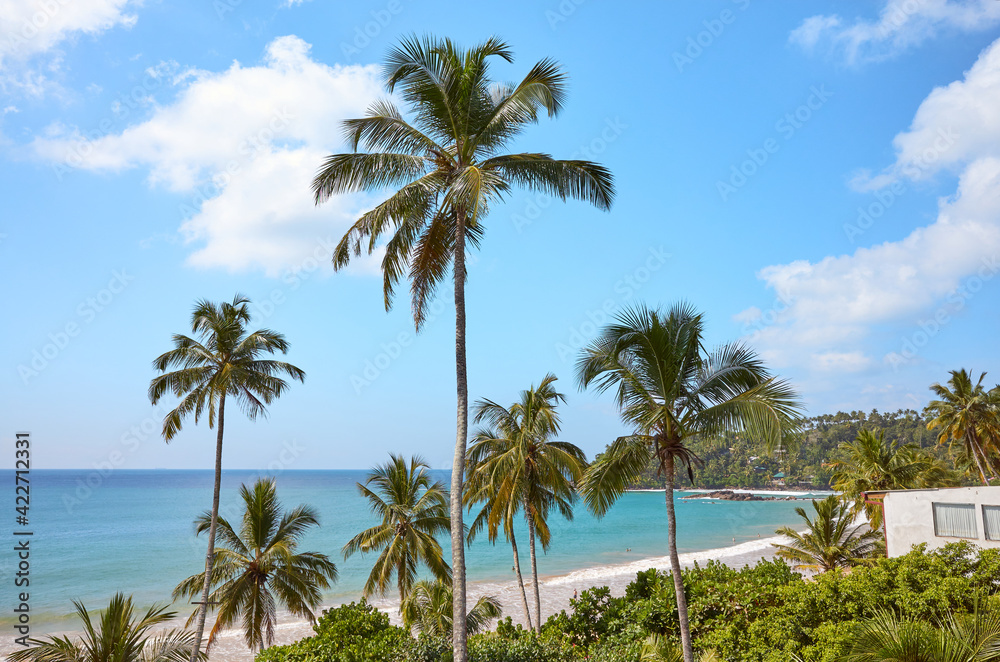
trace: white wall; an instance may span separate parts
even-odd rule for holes
[[[966,539],[971,543],[984,548],[1000,548],[1000,541],[985,540],[982,505],[1000,505],[1000,486],[952,488],[932,490],[911,490],[885,493],[884,502],[887,545],[889,557],[899,556],[908,553],[913,545],[926,542],[928,550],[940,547],[947,543],[965,539],[952,537],[939,537],[935,535],[932,503],[951,503],[976,504],[977,539]]]

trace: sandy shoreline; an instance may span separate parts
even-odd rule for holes
[[[669,569],[669,557],[665,555],[619,564],[586,568],[559,575],[539,578],[543,619],[568,607],[574,591],[580,591],[595,586],[608,586],[613,596],[621,596],[637,572],[654,567],[663,570]],[[713,559],[737,568],[776,556],[773,543],[785,540],[776,536],[742,543],[729,547],[680,554],[683,567],[691,567],[696,562],[702,564]],[[523,612],[516,580],[498,582],[474,582],[469,584],[470,604],[483,595],[492,595],[498,598],[503,606],[505,616],[510,615],[514,621],[523,623]],[[210,652],[210,662],[252,662],[253,656],[243,643],[239,630],[229,630],[220,636]],[[288,614],[281,614],[276,629],[275,644],[288,644],[313,634],[311,625],[307,621],[289,619]],[[398,624],[398,598],[373,599],[371,603],[389,614],[391,621]],[[19,648],[13,642],[12,637],[6,637],[0,647],[0,653],[4,656]],[[322,608],[334,607],[342,602],[326,604]],[[73,635],[77,633],[59,633]]]

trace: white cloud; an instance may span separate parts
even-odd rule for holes
[[[886,0],[877,20],[857,19],[850,23],[837,15],[816,15],[808,18],[789,35],[789,41],[811,51],[825,45],[830,52],[843,57],[850,64],[887,59],[944,31],[972,32],[986,30],[1000,22],[1000,3],[995,0]]]
[[[879,188],[899,179],[919,180],[928,178],[943,170],[956,170],[980,158],[1000,155],[1000,77],[1000,39],[984,50],[975,63],[965,74],[964,79],[936,89],[921,103],[908,130],[897,135],[893,141],[897,160],[879,176],[870,180],[859,179],[859,187],[870,189]]]
[[[899,334],[883,347],[872,337],[874,330],[903,325],[904,330],[943,311],[946,317],[965,305],[970,295],[966,287],[973,279],[986,280],[1000,272],[1000,123],[985,110],[1000,107],[1000,40],[983,53],[963,80],[933,91],[919,107],[910,129],[896,136],[897,160],[872,185],[924,178],[946,167],[959,173],[956,193],[939,201],[936,221],[897,240],[859,249],[848,255],[830,256],[816,262],[802,260],[764,268],[757,275],[780,296],[770,310],[763,313],[751,308],[736,317],[765,357],[777,367],[798,366],[815,372],[857,372],[882,366],[886,356],[899,351]],[[941,135],[952,135],[952,146],[941,150]],[[933,150],[938,156],[916,167]]]
[[[272,275],[301,264],[329,234],[338,237],[370,200],[359,196],[341,196],[318,208],[313,205],[309,184],[323,157],[341,146],[341,120],[359,115],[382,90],[375,66],[328,66],[310,59],[310,45],[292,35],[271,41],[259,66],[235,64],[223,72],[187,71],[174,76],[173,82],[179,89],[175,102],[155,108],[149,118],[118,133],[88,138],[79,130],[53,126],[48,136],[35,138],[32,147],[41,158],[87,170],[116,172],[132,168],[148,168],[150,183],[181,194],[181,234],[196,247],[189,260],[192,265],[236,270],[259,269]]]
[[[0,0],[0,90],[32,96],[38,96],[53,88],[53,84],[45,72],[58,70],[61,61],[58,53],[40,67],[29,65],[33,58],[50,53],[64,42],[79,35],[94,36],[116,27],[130,28],[138,20],[133,8],[139,3],[132,0]]]

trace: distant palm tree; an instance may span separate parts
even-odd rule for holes
[[[490,400],[479,400],[474,407],[475,424],[486,422],[487,427],[477,432],[469,452],[469,478],[466,501],[469,505],[486,502],[469,531],[470,539],[485,525],[491,541],[496,539],[498,529],[501,525],[514,550],[514,562],[523,599],[524,593],[512,523],[516,512],[522,511],[527,522],[536,618],[535,627],[540,631],[542,619],[536,556],[536,535],[545,551],[551,545],[551,532],[546,519],[551,508],[557,508],[565,518],[572,520],[572,504],[576,497],[575,485],[581,480],[586,464],[585,453],[572,443],[551,440],[560,432],[560,420],[555,407],[566,398],[554,388],[555,376],[548,373],[538,385],[522,392],[518,401],[506,408]],[[530,628],[531,621],[525,600],[525,610]]]
[[[586,201],[605,211],[610,208],[614,195],[613,177],[606,168],[585,160],[557,160],[544,153],[504,153],[509,144],[544,113],[553,118],[562,108],[566,93],[567,76],[553,60],[540,60],[517,85],[491,80],[490,59],[513,60],[511,48],[495,36],[466,51],[448,39],[408,37],[390,52],[384,71],[387,92],[398,92],[414,122],[408,121],[390,99],[374,102],[364,117],[343,123],[353,152],[329,156],[312,181],[316,204],[343,193],[397,189],[383,202],[364,214],[342,239],[332,258],[335,270],[345,268],[353,255],[383,250],[384,300],[388,310],[399,281],[407,274],[411,284],[412,308],[417,329],[421,327],[434,290],[452,268],[456,319],[457,430],[452,475],[450,508],[456,608],[463,612],[466,592],[464,554],[463,477],[468,429],[468,389],[466,359],[466,250],[479,245],[485,233],[484,221],[492,205],[500,203],[517,186],[563,199],[572,198]],[[455,621],[454,662],[466,662],[467,644],[462,618]],[[391,233],[391,238],[383,244],[379,239]]]
[[[893,441],[885,442],[884,431],[877,432],[862,428],[854,441],[841,443],[838,448],[846,459],[830,462],[827,466],[835,470],[830,480],[832,487],[854,503],[852,514],[856,515],[865,510],[871,527],[876,530],[882,526],[882,510],[878,505],[866,504],[865,493],[872,491],[942,487],[958,485],[958,476],[942,462],[914,444],[899,445]]]
[[[404,626],[434,636],[451,640],[453,625],[453,590],[449,582],[440,580],[422,580],[415,583],[401,605],[400,610],[403,617]],[[500,602],[493,596],[482,596],[467,614],[467,630],[470,635],[486,630],[492,620],[498,619],[502,614]]]
[[[683,662],[683,650],[664,636],[659,634],[652,634],[645,639],[640,653],[639,662]],[[722,662],[722,660],[714,650],[705,650],[697,658],[698,662]]]
[[[220,631],[240,620],[246,644],[251,650],[258,651],[273,643],[277,604],[281,604],[291,613],[315,623],[314,609],[319,606],[322,597],[321,590],[329,587],[337,578],[337,568],[324,553],[296,553],[301,537],[311,528],[320,524],[313,508],[301,505],[290,511],[282,511],[273,479],[258,479],[252,489],[242,484],[240,493],[246,509],[237,530],[224,517],[217,520],[220,548],[215,551],[212,580],[214,590],[208,597],[219,612],[206,648],[211,647]],[[181,582],[172,593],[174,599],[195,597],[204,585],[204,574],[200,573]],[[196,520],[196,530],[199,535],[211,528],[211,514],[206,512]]]
[[[779,556],[794,562],[795,567],[818,570],[824,572],[837,568],[854,565],[861,559],[872,555],[878,547],[882,534],[864,524],[854,524],[855,517],[848,505],[834,494],[825,499],[811,501],[816,514],[812,520],[804,509],[799,506],[795,511],[806,523],[808,531],[801,533],[790,527],[784,526],[776,530],[777,534],[792,538],[788,545],[776,544]]]
[[[850,651],[839,658],[839,662],[994,662],[1000,658],[1000,613],[995,610],[977,610],[972,614],[948,614],[937,628],[929,623],[911,618],[901,618],[889,611],[879,611],[871,618],[857,625],[852,633]]]
[[[988,391],[981,385],[987,373],[982,373],[974,385],[971,380],[971,375],[964,369],[952,371],[947,387],[937,383],[930,387],[940,399],[931,401],[926,408],[927,413],[935,417],[928,424],[928,429],[941,428],[938,438],[939,443],[958,442],[962,444],[965,454],[974,460],[984,485],[988,484],[987,469],[996,477],[1000,476],[998,470],[1000,447],[1000,387]]]
[[[176,613],[166,611],[167,607],[152,607],[137,620],[131,596],[126,598],[122,593],[116,593],[112,598],[107,609],[101,613],[97,625],[81,602],[73,602],[83,626],[82,635],[75,642],[66,636],[53,636],[28,639],[30,647],[12,652],[7,657],[8,662],[187,662],[195,651],[195,633],[178,629],[159,630],[153,637],[153,631],[174,617]],[[208,656],[198,651],[196,658],[205,661]]]
[[[305,372],[291,364],[259,357],[279,351],[286,354],[289,346],[283,335],[267,329],[247,333],[246,325],[250,322],[249,299],[237,294],[231,303],[215,304],[205,300],[197,302],[192,315],[192,330],[201,340],[178,334],[173,335],[174,348],[154,359],[153,368],[164,373],[151,381],[147,394],[154,405],[168,392],[182,399],[176,408],[167,414],[164,420],[162,434],[168,444],[181,429],[184,419],[193,413],[196,425],[207,409],[209,428],[213,427],[218,419],[213,500],[207,546],[203,589],[196,629],[195,648],[191,662],[200,649],[209,599],[221,484],[224,420],[227,395],[234,399],[251,421],[267,413],[265,407],[285,392],[287,384],[279,374],[304,382]],[[181,368],[173,372],[165,372],[171,367]]]
[[[441,547],[435,536],[449,531],[447,502],[448,494],[442,482],[432,480],[427,472],[429,467],[421,458],[413,456],[408,466],[403,457],[390,454],[390,461],[373,469],[368,475],[364,484],[357,484],[360,493],[369,500],[370,510],[382,520],[379,524],[356,535],[342,548],[345,559],[356,553],[381,552],[363,588],[363,595],[385,594],[395,576],[401,602],[405,599],[415,581],[418,565],[423,562],[438,579],[449,581],[452,572],[443,558]]]
[[[621,418],[635,430],[632,434],[615,439],[604,453],[596,458],[585,474],[580,488],[589,509],[601,517],[655,459],[666,482],[667,529],[669,553],[678,609],[679,627],[685,662],[694,662],[687,608],[676,544],[676,522],[673,491],[675,467],[679,461],[691,472],[691,464],[698,460],[688,445],[693,436],[714,437],[729,433],[744,433],[762,440],[770,450],[781,448],[800,421],[800,406],[793,388],[772,376],[751,349],[739,343],[724,345],[710,354],[704,349],[702,317],[690,306],[681,302],[665,312],[640,305],[622,312],[583,352],[578,362],[578,378],[582,387],[595,386],[598,391],[613,389]]]

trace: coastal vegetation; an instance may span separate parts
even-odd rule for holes
[[[276,352],[287,353],[289,344],[283,335],[267,329],[247,332],[251,317],[248,298],[237,294],[231,303],[216,304],[205,299],[197,303],[191,316],[191,327],[198,339],[176,333],[173,337],[174,348],[153,360],[153,368],[162,374],[151,380],[147,395],[154,406],[168,393],[181,399],[179,404],[164,417],[162,435],[168,444],[181,430],[186,417],[193,416],[196,425],[205,413],[210,428],[217,426],[214,487],[202,590],[191,662],[195,662],[200,649],[211,590],[221,484],[223,439],[227,396],[233,399],[251,421],[267,413],[266,406],[287,391],[288,384],[281,375],[303,382],[306,374],[300,368],[285,362],[262,358]]]
[[[1000,597],[1000,550],[979,550],[964,542],[927,552],[921,545],[902,557],[880,557],[846,572],[839,568],[807,580],[780,559],[736,569],[714,561],[682,571],[683,583],[688,596],[693,649],[732,662],[843,662],[863,660],[992,660],[996,657],[877,657],[879,650],[860,650],[861,632],[877,630],[890,612],[899,623],[917,623],[923,631],[987,633]],[[587,589],[571,602],[571,608],[549,617],[538,633],[504,620],[493,631],[470,636],[469,653],[473,662],[639,662],[654,636],[659,651],[666,656],[680,641],[674,583],[667,573],[652,569],[639,572],[622,597],[612,597],[606,587]],[[445,639],[424,634],[414,637],[403,628],[390,625],[388,617],[362,602],[328,610],[315,626],[315,635],[290,645],[272,647],[259,654],[256,662],[308,662],[312,660],[436,662],[447,660],[451,649]]]
[[[500,203],[516,186],[555,197],[580,199],[608,211],[614,198],[613,175],[604,167],[586,160],[557,160],[545,153],[506,153],[507,146],[543,113],[554,118],[564,106],[568,77],[552,59],[542,59],[515,85],[490,78],[490,60],[514,61],[511,48],[497,37],[465,50],[448,38],[406,37],[390,51],[383,69],[386,91],[402,101],[413,121],[409,121],[390,98],[374,102],[364,117],[345,121],[343,125],[352,152],[328,156],[312,182],[317,205],[338,194],[369,190],[380,196],[388,189],[397,189],[356,221],[334,250],[333,265],[336,270],[346,268],[352,257],[383,250],[384,304],[391,307],[396,287],[405,275],[410,281],[414,322],[418,331],[424,322],[428,303],[451,267],[454,288],[457,420],[450,493],[451,544],[455,606],[462,613],[466,608],[465,528],[463,524],[464,473],[467,447],[469,402],[466,354],[466,252],[482,243],[489,207]],[[467,654],[464,619],[454,621],[454,662],[465,662]]]
[[[772,376],[750,348],[740,343],[727,344],[710,353],[705,351],[702,318],[689,304],[679,303],[664,311],[640,305],[623,311],[583,352],[578,362],[578,379],[581,387],[594,387],[598,392],[613,390],[620,415],[633,432],[617,439],[588,468],[579,487],[589,510],[602,517],[651,461],[658,463],[658,470],[665,478],[668,546],[679,624],[679,634],[685,662],[693,662],[693,652],[685,593],[677,549],[673,486],[675,470],[679,464],[692,474],[692,467],[700,461],[688,444],[691,437],[744,433],[761,441],[770,452],[786,444],[800,417],[797,395],[787,383]]]
[[[301,505],[289,511],[282,511],[273,479],[258,479],[252,488],[242,485],[240,491],[245,510],[237,529],[225,518],[218,518],[219,548],[215,549],[211,585],[215,588],[208,597],[217,615],[206,648],[210,649],[220,631],[238,623],[244,634],[244,641],[251,650],[258,651],[273,643],[277,606],[282,606],[292,614],[315,622],[314,610],[320,605],[322,594],[337,578],[337,568],[325,554],[297,551],[300,540],[311,528],[319,525],[318,515],[312,507]],[[174,600],[197,597],[204,584],[204,573],[190,577],[179,584],[173,594]],[[196,534],[204,533],[212,525],[210,513],[204,513],[196,522]]]
[[[523,513],[527,526],[536,627],[540,627],[542,620],[536,553],[536,536],[544,552],[551,544],[551,534],[547,521],[549,513],[554,507],[567,519],[572,519],[576,490],[587,464],[584,452],[574,444],[551,439],[560,432],[560,419],[555,407],[566,398],[554,388],[555,376],[549,373],[539,384],[522,392],[518,401],[506,408],[490,400],[478,400],[473,409],[475,424],[485,423],[486,427],[477,431],[468,453],[469,464],[466,503],[471,507],[483,501],[483,507],[471,525],[467,536],[470,543],[484,526],[487,530],[489,539],[495,542],[500,526],[513,547],[515,571],[529,628],[531,624],[513,529],[513,519],[519,511]]]
[[[928,412],[909,409],[892,412],[864,411],[840,412],[803,418],[796,442],[772,454],[761,452],[760,444],[744,435],[726,435],[716,438],[696,438],[691,440],[691,446],[702,461],[693,477],[681,469],[675,473],[675,486],[712,489],[741,488],[808,490],[833,489],[834,475],[838,470],[838,462],[850,467],[853,462],[848,444],[854,444],[863,430],[882,435],[885,443],[897,447],[914,446],[936,460],[939,466],[957,471],[960,484],[981,483],[978,473],[962,451],[962,444],[938,443],[938,431],[928,429],[928,424],[934,417]],[[664,488],[664,479],[658,472],[654,461],[630,484],[630,488]]]
[[[200,661],[207,660],[207,654],[196,650],[195,632],[182,629],[158,629],[177,615],[163,606],[149,608],[141,617],[137,614],[131,598],[117,592],[96,620],[81,602],[73,601],[75,611],[81,622],[82,633],[76,641],[67,636],[53,636],[29,639],[30,647],[13,652],[6,658],[11,662],[187,662],[193,655]]]

